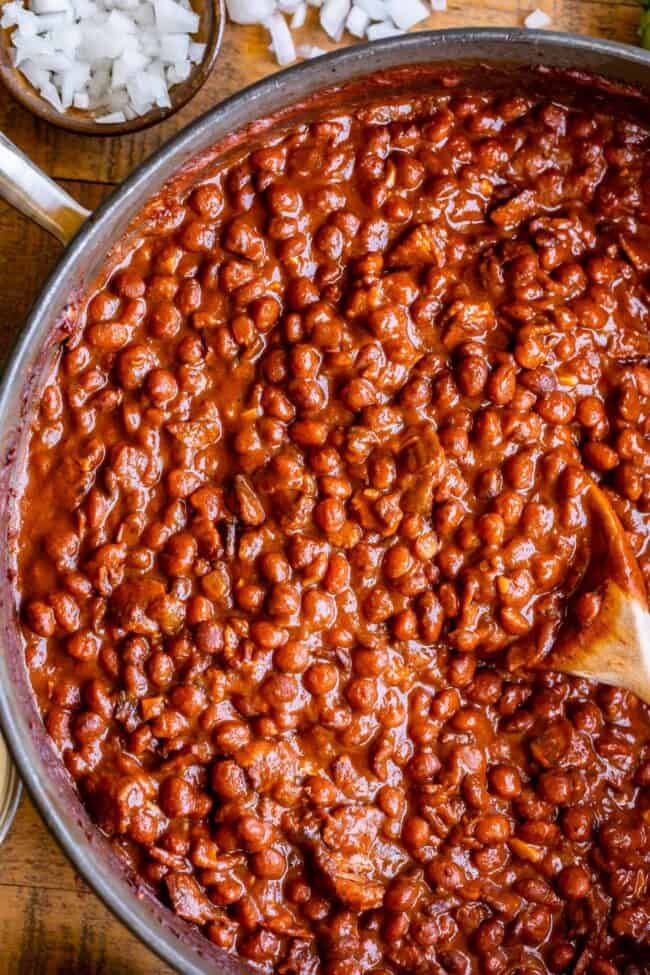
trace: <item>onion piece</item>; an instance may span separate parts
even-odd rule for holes
[[[188,59],[189,51],[189,34],[168,34],[160,38],[159,53],[160,59],[165,63],[177,63]]]
[[[71,11],[71,7],[70,0],[30,0],[30,8],[33,13],[38,14],[48,14],[62,12]]]
[[[35,88],[40,89],[40,87],[50,81],[50,75],[49,71],[39,67],[31,60],[27,58],[21,66],[21,71],[27,79]]]
[[[551,17],[541,9],[536,8],[524,20],[525,27],[529,29],[542,29],[548,27],[551,23]]]
[[[63,52],[74,59],[76,51],[81,41],[82,35],[81,29],[79,25],[71,22],[50,31],[50,39],[55,50]]]
[[[296,53],[294,43],[288,26],[284,17],[281,13],[276,12],[264,22],[264,25],[271,35],[271,45],[278,64],[282,66],[289,64],[296,60]]]
[[[52,82],[48,80],[44,82],[39,86],[39,90],[42,97],[49,103],[59,112],[63,112],[63,106],[58,91]]]
[[[388,0],[386,5],[390,18],[397,27],[403,30],[408,30],[425,19],[429,16],[429,11],[421,0]]]
[[[367,34],[368,40],[377,40],[392,36],[403,34],[405,32],[399,28],[391,21],[387,20],[379,23],[373,24],[368,28]]]
[[[302,1],[295,10],[291,19],[290,26],[292,30],[302,28],[306,22],[307,10],[307,3]]]
[[[192,68],[190,61],[182,61],[170,65],[166,72],[168,82],[170,86],[186,81],[190,76]]]
[[[304,59],[311,59],[327,53],[325,49],[315,45],[299,45],[296,50],[297,55]]]
[[[272,15],[275,9],[275,0],[226,0],[226,5],[229,18],[234,22],[238,24],[249,24],[262,23]]]
[[[110,32],[114,31],[121,32],[128,34],[135,34],[137,31],[137,26],[129,16],[118,10],[111,10],[105,23],[105,29]]]
[[[191,42],[189,46],[188,56],[191,63],[199,63],[203,60],[207,46],[206,44]]]
[[[83,90],[90,76],[90,70],[88,65],[77,62],[70,68],[62,73],[57,81],[57,86],[60,91],[62,104],[64,109],[68,108],[73,104],[76,92]]]
[[[199,16],[173,0],[153,0],[157,28],[162,33],[197,33],[199,26]]]
[[[349,33],[358,38],[363,38],[370,23],[370,17],[361,7],[355,4],[348,15],[345,25]]]
[[[355,0],[355,5],[359,7],[366,12],[372,21],[383,21],[388,17],[385,3],[381,0]]]
[[[69,11],[50,14],[40,15],[36,19],[36,33],[41,34],[55,32],[76,26],[73,20],[73,14]]]
[[[12,36],[15,41],[13,56],[14,65],[19,66],[24,60],[31,59],[40,54],[45,54],[50,53],[52,49],[46,39],[37,36],[29,37],[24,37],[21,32],[15,32]]]
[[[48,71],[58,72],[57,73],[69,71],[74,67],[73,61],[63,53],[53,51],[48,53],[34,53],[32,60],[37,66]]]
[[[4,3],[0,8],[1,13],[0,20],[0,27],[5,28],[10,28],[19,24],[23,16],[27,13],[24,9],[23,4],[17,0],[10,0],[10,2]]]
[[[154,27],[155,23],[155,14],[152,6],[148,3],[133,10],[131,15],[133,19],[139,26],[146,27]]]
[[[113,61],[111,75],[111,84],[113,88],[125,87],[127,81],[137,73],[145,68],[149,62],[146,56],[137,51],[135,52],[125,52],[118,58]]]
[[[95,0],[73,0],[75,14],[78,19],[90,18],[98,18],[100,15],[100,10],[98,4]]]
[[[123,39],[118,35],[112,35],[106,31],[105,26],[86,22],[81,24],[82,39],[78,49],[78,57],[82,60],[89,62],[96,62],[113,59],[119,56],[123,50]]]
[[[347,16],[350,10],[350,0],[325,0],[320,12],[320,24],[331,39],[337,42],[341,40]]]

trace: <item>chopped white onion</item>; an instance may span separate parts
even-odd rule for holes
[[[159,47],[160,53],[160,58],[163,62],[174,63],[187,60],[189,53],[189,35],[185,34],[170,34],[162,36]]]
[[[38,55],[44,55],[52,51],[51,47],[45,39],[37,36],[31,37],[24,37],[20,32],[16,32],[14,36],[16,37],[16,43],[13,54],[15,66],[19,66],[21,62],[27,59],[31,59]]]
[[[18,39],[16,43],[20,43],[20,39],[32,38],[46,31],[40,29],[40,19],[34,15],[29,11],[26,11],[26,15],[21,18],[13,35]]]
[[[125,52],[118,58],[113,61],[111,75],[111,84],[113,89],[125,86],[127,81],[140,71],[144,69],[149,62],[146,56],[136,51],[137,52]]]
[[[35,88],[39,88],[49,81],[49,72],[44,69],[39,67],[32,60],[28,59],[21,65],[21,71],[28,80]]]
[[[320,24],[331,39],[337,42],[341,40],[345,24],[346,19],[350,9],[350,0],[325,0],[320,12]]]
[[[162,33],[196,33],[199,27],[199,16],[173,0],[153,0],[157,28]]]
[[[525,19],[524,23],[527,29],[542,29],[548,27],[551,23],[551,19],[549,15],[537,7]]]
[[[204,59],[207,45],[192,40],[200,21],[189,0],[6,0],[0,10],[0,26],[12,30],[13,59],[26,78],[53,103],[89,109],[104,118],[122,114],[127,120],[154,108],[170,106],[169,88],[188,80],[193,66]],[[326,52],[316,45],[295,46],[291,32],[305,26],[309,6],[319,8],[320,27],[337,44],[346,29],[354,38],[375,40],[405,32],[426,19],[431,11],[447,10],[446,0],[347,0],[225,0],[228,16],[234,23],[263,25],[271,35],[270,48],[281,66],[300,58],[312,58]],[[527,16],[526,27],[546,27],[551,19],[539,9]]]
[[[53,83],[48,80],[42,83],[39,88],[40,93],[44,99],[54,107],[59,112],[63,111],[63,105],[58,92]]]
[[[297,55],[301,58],[306,59],[310,59],[321,56],[326,53],[325,49],[315,45],[299,45],[296,50]]]
[[[68,55],[69,57],[74,58],[76,50],[81,42],[82,36],[81,29],[78,24],[72,23],[67,24],[50,31],[50,39],[55,50],[60,51]]]
[[[345,26],[349,33],[358,38],[363,38],[370,23],[370,16],[360,7],[354,4],[347,18]]]
[[[30,10],[37,15],[42,14],[49,14],[70,11],[71,7],[70,0],[30,0]]]
[[[128,15],[118,10],[113,9],[110,12],[104,26],[105,30],[112,33],[114,31],[119,33],[134,34],[138,31],[138,27]]]
[[[199,63],[203,60],[207,46],[206,44],[191,42],[189,46],[188,56],[191,63]]]
[[[272,41],[270,47],[280,64],[286,64],[292,59],[290,43],[286,35],[286,25],[274,20],[275,15],[290,15],[289,28],[293,30],[300,29],[306,23],[308,7],[320,8],[319,18],[321,27],[331,40],[338,44],[346,29],[353,37],[373,40],[403,33],[428,18],[432,10],[446,10],[448,0],[430,0],[430,5],[424,0],[225,0],[230,19],[239,24],[262,24],[268,27],[275,21],[278,25],[277,30],[282,32],[282,41],[279,45]],[[309,58],[325,53],[322,48],[311,45],[300,45],[294,50],[298,57]]]
[[[96,18],[99,16],[100,12],[98,4],[95,0],[74,0],[74,8],[76,17],[80,19],[89,18]]]
[[[119,114],[126,118],[134,118],[155,106],[166,108],[172,106],[168,88],[187,80],[194,64],[201,63],[207,46],[190,39],[198,31],[199,19],[187,0],[27,0],[30,9],[25,8],[25,0],[9,0],[1,9],[0,27],[11,29],[12,57],[15,65],[48,102],[61,112],[71,107],[92,111],[101,118]],[[274,9],[275,0],[266,0],[267,8]]]
[[[306,2],[301,2],[296,8],[291,19],[290,26],[292,30],[301,28],[305,24],[307,13],[307,6]]]
[[[275,9],[275,0],[226,0],[226,5],[228,14],[231,20],[239,24],[249,24],[262,23],[272,15]]]
[[[49,53],[34,53],[32,60],[37,66],[47,71],[53,71],[58,73],[70,71],[73,67],[73,62],[65,54],[55,52]]]
[[[17,0],[10,0],[10,2],[4,3],[1,8],[0,27],[5,28],[15,27],[25,15],[23,4]]]
[[[155,14],[153,8],[149,3],[133,10],[132,13],[133,20],[141,27],[154,27],[155,23]]]
[[[280,13],[276,11],[264,24],[271,36],[271,45],[277,61],[280,66],[289,64],[296,60],[296,52],[292,36],[284,16]]]
[[[403,34],[404,32],[389,20],[374,24],[373,24],[368,28],[367,35],[369,41],[377,40],[397,35]]]
[[[391,19],[397,27],[403,30],[409,30],[418,23],[426,19],[429,15],[429,11],[421,0],[388,0],[387,5],[388,12]]]
[[[72,65],[69,69],[61,73],[56,83],[61,93],[61,99],[64,109],[69,108],[74,102],[75,94],[83,90],[90,76],[90,70],[87,64],[77,63]]]
[[[191,71],[191,63],[188,61],[180,61],[169,66],[166,73],[168,82],[170,86],[184,82],[190,77]]]
[[[138,75],[136,75],[127,81],[126,86],[131,104],[138,115],[143,115],[150,111],[153,105],[153,98],[145,79]]]
[[[387,12],[385,3],[381,0],[355,0],[355,4],[368,14],[371,21],[384,21],[387,17]]]
[[[149,58],[154,58],[158,55],[160,46],[160,39],[158,33],[152,29],[148,29],[141,32],[139,44],[141,51]]]
[[[39,34],[54,32],[58,32],[75,26],[73,19],[73,14],[70,12],[59,12],[54,14],[41,15],[36,18],[36,29]]]

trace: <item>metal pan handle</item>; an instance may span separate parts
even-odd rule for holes
[[[71,240],[90,213],[45,174],[0,131],[0,195],[10,204],[65,244]]]
[[[11,760],[4,740],[0,736],[0,845],[4,842],[10,831],[19,802],[22,790],[21,782],[17,771]]]

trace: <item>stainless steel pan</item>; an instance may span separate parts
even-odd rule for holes
[[[44,818],[77,869],[114,913],[162,958],[183,973],[241,974],[249,969],[218,950],[162,906],[135,879],[128,876],[108,844],[91,823],[45,733],[31,693],[19,640],[11,584],[12,572],[11,543],[16,523],[15,502],[25,455],[26,430],[44,372],[65,327],[71,295],[82,293],[94,280],[109,251],[147,201],[192,159],[247,127],[330,87],[399,66],[467,62],[514,66],[522,70],[535,65],[586,72],[650,91],[650,55],[624,45],[565,34],[501,29],[468,29],[437,32],[423,32],[340,51],[276,74],[218,105],[176,136],[136,170],[92,216],[38,170],[3,137],[0,141],[0,194],[68,245],[33,307],[5,370],[0,389],[0,580],[0,717],[4,733],[24,782]]]

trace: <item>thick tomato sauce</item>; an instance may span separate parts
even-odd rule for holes
[[[65,345],[34,422],[21,519],[19,590],[27,662],[45,724],[94,819],[130,864],[182,918],[201,926],[210,941],[280,975],[644,975],[650,963],[650,711],[629,693],[558,674],[543,665],[566,621],[585,626],[599,614],[599,592],[581,586],[592,542],[586,492],[591,479],[601,485],[620,519],[646,580],[650,580],[648,541],[650,384],[650,179],[647,131],[603,105],[585,108],[524,91],[465,91],[461,87],[297,125],[214,173],[168,210],[166,227],[142,239],[87,305],[82,327]]]

